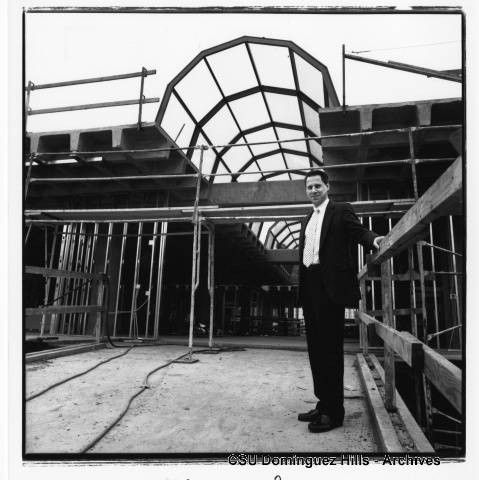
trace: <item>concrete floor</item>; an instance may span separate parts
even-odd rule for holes
[[[297,421],[297,414],[315,407],[307,353],[301,351],[250,349],[245,351],[223,352],[216,355],[196,354],[199,362],[192,364],[173,364],[149,377],[151,387],[135,399],[125,417],[88,453],[137,453],[254,452],[376,452],[378,448],[352,354],[345,356],[345,397],[346,418],[342,427],[323,434],[310,434],[305,423]],[[77,453],[110,424],[123,409],[131,395],[138,391],[148,371],[186,352],[183,346],[162,345],[150,347],[135,348],[126,355],[26,403],[26,453]],[[26,365],[26,391],[28,396],[62,379],[84,370],[102,360],[120,354],[121,350],[104,349]]]

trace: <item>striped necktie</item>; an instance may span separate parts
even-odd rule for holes
[[[305,233],[305,244],[303,254],[303,264],[308,268],[313,262],[314,257],[313,256],[314,245],[316,240],[316,231],[318,224],[320,215],[318,210],[314,210],[314,211],[306,227],[307,233]]]

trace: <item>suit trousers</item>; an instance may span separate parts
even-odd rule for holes
[[[343,391],[344,361],[344,314],[345,306],[333,303],[327,294],[324,283],[327,279],[323,278],[320,265],[312,265],[307,269],[305,277],[305,300],[303,308],[306,330],[307,345],[313,380],[314,392],[320,402],[321,410],[335,419],[342,421],[344,417],[344,395]]]

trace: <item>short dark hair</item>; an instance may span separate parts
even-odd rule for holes
[[[318,168],[316,169],[310,170],[306,175],[304,179],[305,185],[306,183],[308,178],[315,176],[320,176],[322,179],[323,183],[327,185],[329,182],[329,178],[325,170],[323,169]]]

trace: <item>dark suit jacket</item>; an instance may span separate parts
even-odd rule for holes
[[[348,307],[357,307],[360,296],[359,286],[357,278],[357,269],[353,259],[353,246],[359,243],[368,249],[372,249],[374,240],[378,235],[364,227],[360,222],[349,203],[335,203],[330,199],[324,215],[320,238],[319,260],[321,265],[320,272],[328,295],[333,302]],[[313,211],[302,220],[299,245],[299,260],[300,258],[298,300],[300,305],[305,305],[305,298],[306,292],[304,286],[306,268],[304,266],[302,261],[305,239],[305,230]]]

